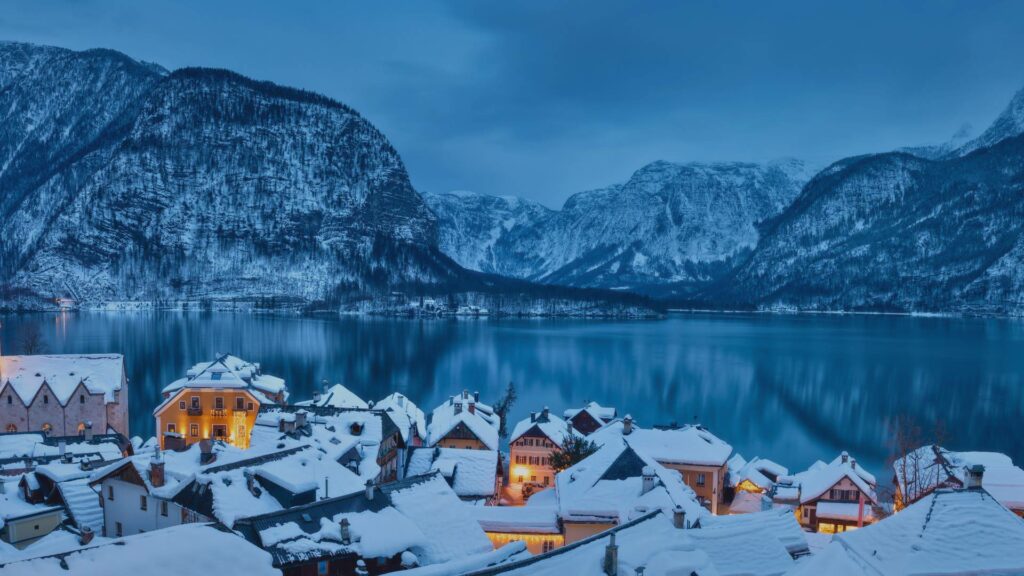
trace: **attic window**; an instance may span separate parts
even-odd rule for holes
[[[85,402],[85,396],[84,394],[80,394],[80,404],[84,404]]]
[[[222,374],[218,372],[214,372],[211,377],[212,380],[220,380]]]
[[[302,520],[306,522],[312,522],[312,520],[311,516],[307,513],[303,513],[301,516]]]
[[[48,395],[43,394],[43,403],[48,405],[49,401]]]

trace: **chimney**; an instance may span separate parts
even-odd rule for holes
[[[295,427],[298,428],[304,427],[306,424],[307,412],[304,410],[300,410],[295,413]]]
[[[351,544],[350,525],[350,521],[346,518],[341,518],[340,524],[342,544],[347,545]]]
[[[542,411],[541,416],[541,422],[545,422],[549,421],[549,417],[550,411],[548,406],[545,406]]]
[[[617,576],[618,558],[618,547],[615,543],[615,534],[614,532],[609,535],[609,542],[606,546],[603,564],[603,571],[606,576]]]
[[[200,447],[200,464],[203,465],[211,463],[215,460],[216,456],[213,452],[213,445],[211,440],[207,439],[204,439],[199,441]]]
[[[456,402],[454,405],[454,413],[456,414],[460,414],[462,410],[462,402],[460,401],[461,402]]]
[[[653,469],[649,466],[645,466],[642,471],[642,494],[645,494],[653,490],[656,484],[656,480],[657,478]]]
[[[449,399],[449,405],[453,405],[454,403],[454,396],[450,396]]]
[[[635,572],[636,576],[644,576],[645,571],[645,567],[643,566],[638,566],[635,568]]]
[[[157,488],[162,487],[165,483],[165,466],[161,451],[157,448],[154,453],[150,465],[150,481],[153,487]]]
[[[58,443],[58,448],[59,456],[60,456],[62,460],[66,452],[66,441],[61,439]]]
[[[375,486],[372,480],[367,480],[365,487],[365,496],[367,500],[373,500],[375,492]]]
[[[364,559],[360,558],[356,563],[356,568],[355,572],[356,576],[368,576],[369,572]]]
[[[977,464],[966,468],[965,488],[974,490],[981,489],[983,480],[983,477],[985,469],[983,465]]]
[[[530,415],[530,419],[531,423],[536,422],[537,420],[537,413],[535,412],[531,412]]]
[[[849,454],[845,451],[844,450],[841,454],[841,462],[846,464],[849,460]]]
[[[678,505],[674,507],[672,521],[673,519],[673,526],[678,529],[685,529],[685,510],[680,506]]]
[[[83,526],[80,531],[79,540],[80,544],[83,546],[90,544],[94,537],[94,533],[90,526]]]
[[[475,402],[479,402],[480,400],[480,393],[479,391],[475,391],[474,394],[474,398]]]
[[[475,408],[476,404],[473,400],[468,403],[468,412],[471,414],[475,414]]]
[[[852,469],[856,469],[857,462],[856,462],[855,458],[851,458],[850,461],[851,470]]]
[[[633,429],[633,420],[631,415],[627,414],[623,420],[623,435],[628,435],[632,433]]]
[[[318,391],[314,391],[313,396],[313,403],[315,404],[319,404],[321,397],[321,393]]]
[[[86,421],[84,431],[84,438],[87,442],[93,439],[92,421]]]

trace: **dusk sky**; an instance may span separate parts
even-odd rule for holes
[[[571,193],[619,182],[649,161],[765,160],[790,156],[823,163],[849,155],[946,140],[966,123],[981,132],[1024,83],[1024,2],[543,2],[138,2],[6,0],[0,13],[0,39],[50,44],[76,49],[107,47],[171,68],[193,65],[229,68],[252,77],[321,92],[355,107],[387,135],[405,159],[415,186],[424,191],[462,190],[524,196],[557,208]]]

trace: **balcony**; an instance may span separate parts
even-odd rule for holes
[[[187,408],[187,416],[202,416],[203,412],[202,408],[197,406],[191,406]]]

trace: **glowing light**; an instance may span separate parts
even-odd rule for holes
[[[522,466],[516,466],[513,470],[513,476],[521,476],[525,477],[529,475],[529,468]]]

